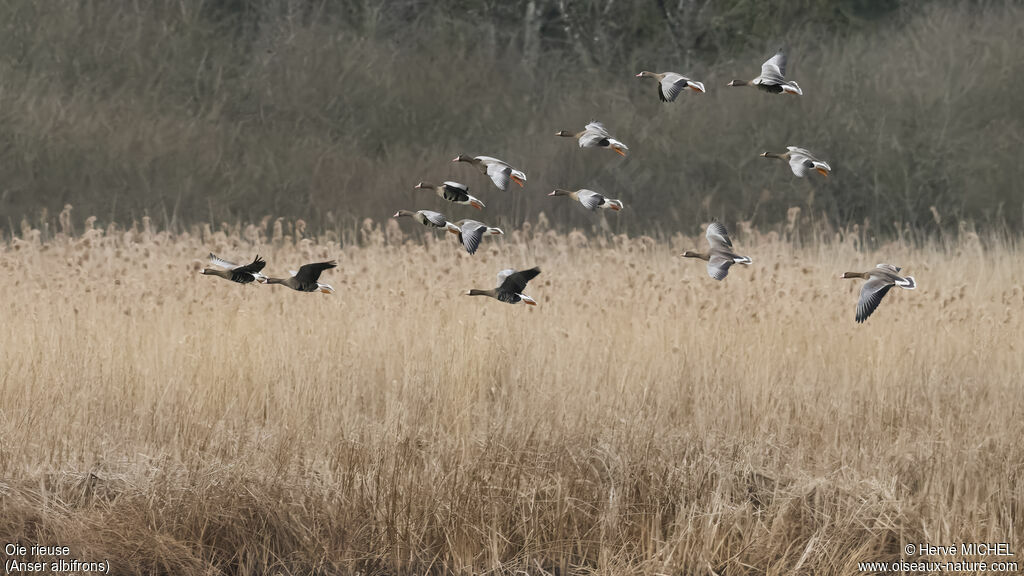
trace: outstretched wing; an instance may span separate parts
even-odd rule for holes
[[[579,137],[579,147],[595,147],[599,146],[611,136],[602,123],[594,121],[586,125],[584,133]]]
[[[589,210],[594,210],[602,205],[605,201],[605,197],[597,192],[584,189],[577,192],[577,198],[583,206]]]
[[[497,276],[497,282],[496,286],[500,287],[503,283],[506,278],[516,272],[514,269],[506,269],[499,272]]]
[[[875,310],[880,304],[883,298],[892,287],[893,283],[882,278],[877,278],[873,277],[863,284],[856,310],[856,322],[861,323],[865,321]]]
[[[427,210],[421,210],[420,212],[427,221],[433,226],[441,228],[446,227],[447,223],[447,218],[442,214],[438,212]]]
[[[663,101],[672,102],[680,95],[687,86],[688,79],[680,74],[674,73],[666,73],[665,77],[660,82],[660,91]]]
[[[734,263],[734,259],[719,255],[712,255],[709,259],[707,265],[707,272],[711,278],[721,281],[727,276],[729,269]]]
[[[469,254],[475,254],[478,248],[483,235],[487,230],[487,226],[479,222],[473,221],[468,221],[462,225],[460,232],[460,239]]]
[[[706,237],[709,243],[712,248],[732,248],[733,246],[726,227],[718,221],[714,221],[708,225],[706,232]]]
[[[795,154],[804,156],[812,160],[817,160],[817,158],[808,150],[801,147],[791,146],[787,146],[787,150],[791,152],[791,154]]]
[[[443,181],[445,188],[450,188],[462,191],[463,192],[468,192],[468,187],[467,185],[452,181]]]
[[[336,261],[331,261],[306,264],[300,267],[294,276],[300,283],[313,283],[317,282],[320,276],[323,271],[337,266]]]
[[[585,131],[593,133],[602,137],[608,137],[610,134],[603,124],[598,121],[592,121],[585,126]]]
[[[498,189],[505,191],[509,184],[512,171],[512,168],[506,164],[502,163],[488,163],[486,167],[486,173]]]
[[[232,262],[220,258],[215,255],[212,251],[209,255],[209,259],[212,264],[226,269],[231,270],[238,267],[238,265]]]
[[[500,159],[488,156],[476,156],[475,158],[487,164],[496,163],[508,165],[507,163]]]
[[[256,279],[260,271],[265,267],[266,263],[261,257],[257,255],[253,262],[244,266],[239,266],[232,269],[232,274],[231,279],[236,282],[247,283]]]
[[[443,199],[453,202],[465,202],[469,200],[468,190],[468,186],[455,182],[449,181],[445,181],[443,185]]]
[[[784,82],[785,71],[787,60],[787,55],[780,49],[776,54],[762,64],[762,69],[760,79],[765,82],[772,84],[780,84]]]
[[[541,273],[539,267],[535,267],[530,269],[521,271],[514,272],[506,276],[497,290],[499,300],[515,302],[514,297],[521,293],[525,290],[527,283]]]
[[[791,153],[789,160],[789,162],[791,169],[796,176],[801,178],[805,176],[808,169],[813,168],[814,164],[812,160],[805,156],[798,153]]]

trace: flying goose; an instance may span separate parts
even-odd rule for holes
[[[658,93],[659,97],[662,102],[674,102],[678,96],[686,89],[699,93],[705,93],[704,83],[692,81],[688,78],[684,76],[674,72],[655,73],[646,71],[642,71],[635,76],[641,78],[649,77],[658,80]]]
[[[214,275],[237,283],[246,284],[255,281],[266,282],[267,277],[260,272],[265,267],[266,263],[261,257],[257,255],[253,262],[243,266],[222,259],[210,252],[209,257],[211,264],[224,269],[204,268],[201,273],[204,275]]]
[[[583,131],[576,133],[571,133],[563,130],[556,133],[556,136],[564,137],[577,138],[581,148],[599,147],[608,148],[614,151],[622,156],[626,156],[628,148],[625,144],[611,137],[609,133],[602,123],[593,121],[586,125]]]
[[[291,277],[283,279],[277,278],[267,278],[266,284],[279,284],[284,285],[296,291],[309,292],[314,292],[319,291],[325,293],[334,293],[335,290],[330,285],[318,282],[319,277],[323,271],[337,266],[336,261],[331,261],[306,264],[300,267],[298,271],[290,271]]]
[[[710,248],[708,252],[704,253],[692,251],[686,251],[680,256],[690,258],[697,258],[707,261],[707,269],[709,276],[719,281],[724,280],[728,273],[730,267],[734,264],[749,264],[753,261],[748,257],[738,255],[734,253],[732,244],[725,226],[716,221],[708,225],[706,235]]]
[[[798,177],[804,177],[808,169],[813,169],[828,178],[831,169],[828,163],[819,160],[811,153],[806,149],[793,146],[788,146],[786,152],[780,154],[769,152],[763,152],[761,156],[767,158],[776,158],[788,161],[793,172]]]
[[[471,157],[464,155],[460,155],[453,159],[453,162],[466,162],[474,165],[483,173],[489,177],[498,189],[505,191],[507,188],[510,180],[523,187],[527,179],[525,173],[512,167],[503,161],[489,156],[481,156]]]
[[[468,194],[469,187],[463,184],[451,181],[445,181],[442,185],[437,185],[430,183],[420,182],[413,188],[418,189],[430,189],[435,191],[437,195],[446,200],[457,204],[468,205],[481,210],[485,207],[484,203],[478,199]]]
[[[437,228],[446,228],[448,222],[446,217],[442,214],[438,212],[427,210],[410,211],[406,210],[398,210],[393,216],[393,218],[409,217],[426,226]]]
[[[478,221],[467,219],[463,219],[456,222],[447,222],[446,225],[448,231],[456,235],[467,251],[471,255],[475,253],[484,234],[499,235],[505,234],[500,228],[492,227]]]
[[[578,201],[587,209],[593,211],[599,208],[619,211],[623,208],[623,204],[620,200],[608,198],[601,194],[587,189],[582,189],[575,191],[570,191],[562,189],[556,189],[547,195],[552,196],[567,196]]]
[[[860,278],[868,281],[862,287],[857,307],[855,321],[862,324],[877,308],[886,294],[894,285],[905,289],[912,290],[916,288],[916,281],[912,276],[902,277],[898,274],[902,268],[888,264],[880,263],[873,269],[866,272],[844,272],[840,278]]]
[[[526,284],[540,273],[539,266],[523,271],[516,271],[512,269],[507,269],[498,273],[498,287],[488,290],[472,289],[465,293],[471,296],[482,295],[491,297],[503,302],[514,304],[521,302],[535,307],[537,301],[521,293],[525,290]]]
[[[768,92],[777,94],[781,93],[797,95],[802,95],[802,90],[795,81],[786,81],[784,77],[787,59],[786,53],[780,49],[776,54],[762,64],[761,75],[749,81],[733,80],[727,86],[753,86]]]

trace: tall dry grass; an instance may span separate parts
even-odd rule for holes
[[[856,233],[797,243],[794,229],[764,234],[738,227],[735,245],[755,262],[718,284],[707,277],[702,264],[675,256],[703,239],[676,235],[664,240],[554,233],[542,219],[502,239],[488,239],[475,257],[417,227],[365,222],[358,247],[340,248],[339,237],[302,238],[301,225],[269,222],[237,230],[198,227],[174,236],[150,226],[56,234],[44,245],[30,225],[0,255],[0,540],[69,545],[79,558],[110,558],[116,573],[169,574],[504,573],[709,574],[852,574],[859,560],[895,560],[906,542],[1021,541],[1022,449],[1024,269],[1017,244],[965,231],[944,245],[891,242],[870,250]],[[337,258],[340,267],[325,274],[336,295],[300,294],[279,287],[241,286],[197,274],[209,249],[229,259],[265,255],[274,274],[313,259]],[[852,322],[859,284],[835,276],[883,261],[901,265],[919,281],[916,292],[894,290],[864,326]],[[465,289],[490,286],[499,268],[536,265],[544,271],[527,289],[541,304],[535,309],[460,296]]]

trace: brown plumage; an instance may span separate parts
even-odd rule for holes
[[[809,169],[813,169],[827,178],[831,170],[830,165],[826,162],[820,160],[806,149],[789,145],[784,153],[763,152],[760,157],[780,159],[784,160],[788,162],[793,173],[800,178],[804,177]]]
[[[747,265],[752,262],[749,257],[737,255],[733,250],[732,242],[724,225],[716,221],[708,225],[706,235],[709,245],[708,252],[685,251],[681,257],[702,259],[707,262],[707,271],[710,277],[720,281],[725,279],[728,274],[729,268],[734,264],[742,264]]]
[[[857,323],[863,323],[877,308],[888,291],[894,286],[910,290],[916,289],[916,280],[911,276],[903,277],[898,274],[902,268],[883,263],[866,272],[844,272],[840,278],[858,278],[866,280],[862,288],[857,306],[855,319]]]
[[[567,196],[579,202],[587,209],[593,211],[599,208],[620,211],[623,207],[623,203],[619,200],[609,198],[599,193],[586,189],[581,189],[576,191],[572,191],[561,189],[556,189],[547,195],[552,196]]]
[[[458,182],[446,181],[438,186],[432,183],[422,182],[419,183],[413,188],[434,190],[438,196],[452,203],[471,206],[479,210],[483,209],[485,205],[482,201],[468,194],[469,187]]]
[[[246,284],[255,281],[265,282],[266,278],[260,271],[265,267],[266,263],[258,254],[252,263],[242,266],[222,259],[210,252],[209,257],[211,264],[224,268],[225,269],[205,268],[200,272],[204,275],[212,275],[220,277],[236,283]]]
[[[577,138],[580,148],[608,148],[623,156],[627,155],[628,148],[625,144],[610,136],[608,131],[601,122],[591,121],[582,132],[572,133],[564,130],[556,133],[556,136],[562,137]]]
[[[392,217],[397,219],[404,217],[408,217],[428,227],[443,228],[447,227],[447,218],[442,214],[438,212],[427,210],[412,211],[404,210],[399,210]]]
[[[521,302],[535,307],[536,301],[522,293],[525,289],[527,283],[540,273],[539,266],[527,270],[519,271],[509,269],[498,272],[498,284],[496,288],[486,290],[476,289],[469,290],[466,294],[472,296],[483,295],[511,304],[515,304]]]
[[[266,284],[280,284],[297,291],[308,292],[314,292],[319,291],[325,293],[333,293],[334,289],[330,285],[318,282],[319,277],[323,271],[337,266],[336,261],[331,261],[306,264],[300,267],[298,271],[293,271],[291,277],[283,279],[279,278],[268,278]]]
[[[750,81],[734,80],[727,86],[752,86],[767,92],[777,94],[783,93],[795,95],[802,95],[802,90],[796,82],[784,80],[787,57],[784,51],[780,49],[775,55],[763,63],[760,75]]]
[[[526,177],[525,173],[512,167],[511,165],[499,159],[487,156],[482,156],[470,157],[466,155],[460,155],[453,159],[453,162],[465,162],[476,166],[479,170],[490,178],[497,188],[503,191],[507,189],[510,181],[516,183],[522,188],[526,181]]]
[[[646,71],[642,71],[635,76],[641,78],[650,77],[658,81],[658,93],[659,97],[662,102],[673,102],[683,91],[688,89],[698,93],[704,93],[705,89],[703,83],[693,81],[682,75],[674,72],[656,73]]]

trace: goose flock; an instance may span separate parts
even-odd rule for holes
[[[204,268],[201,274],[217,276],[236,283],[280,284],[297,291],[334,293],[332,286],[319,282],[321,273],[337,266],[334,261],[305,264],[285,278],[269,277],[261,273],[267,262],[258,256],[250,264],[240,265],[222,259],[211,253],[209,259],[214,268]],[[875,311],[893,285],[910,291],[917,287],[913,277],[900,275],[901,268],[888,264],[879,264],[867,272],[845,272],[840,278],[865,279],[856,308],[855,322],[862,323]],[[429,228],[444,229],[454,235],[469,254],[475,254],[485,236],[505,234],[501,229],[476,220],[466,219],[452,221],[440,212],[424,209],[412,211],[402,209],[392,216],[397,219],[408,217]],[[751,265],[751,258],[736,253],[726,227],[715,220],[706,229],[707,252],[685,251],[680,257],[701,259],[706,262],[708,276],[719,281],[725,280],[733,264]],[[504,303],[536,306],[537,302],[523,293],[528,283],[540,273],[538,266],[524,270],[505,269],[498,273],[496,287],[489,289],[471,289],[464,294],[487,296]],[[727,85],[755,87],[767,93],[803,96],[803,91],[796,81],[785,79],[787,55],[780,49],[761,66],[760,75],[748,81],[734,80]],[[489,156],[469,156],[460,154],[451,161],[473,165],[503,192],[513,183],[523,188],[528,180],[525,172],[500,159]],[[559,131],[555,136],[576,139],[580,148],[605,148],[625,157],[629,152],[628,146],[613,136],[601,122],[592,121],[579,132]],[[667,103],[674,102],[683,92],[706,93],[705,85],[679,73],[642,71],[635,76],[657,80],[659,100]],[[827,178],[831,172],[831,166],[803,147],[789,146],[783,153],[764,152],[760,156],[787,161],[794,175],[801,178],[815,172]],[[482,210],[486,207],[483,201],[469,194],[469,186],[458,182],[445,181],[440,184],[420,181],[413,189],[432,190],[445,201]],[[547,196],[568,196],[592,212],[600,209],[618,212],[624,208],[623,202],[588,189],[569,190],[557,188]]]

